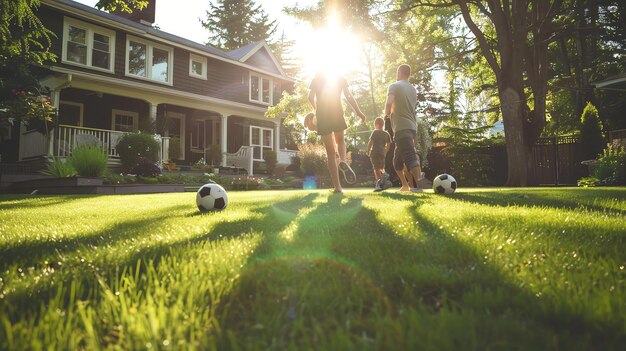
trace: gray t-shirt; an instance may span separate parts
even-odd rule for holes
[[[412,130],[417,130],[416,114],[415,110],[417,103],[417,93],[415,87],[406,80],[400,80],[390,85],[388,89],[388,95],[394,95],[391,118],[392,131],[393,130],[395,134],[398,131],[407,129]]]

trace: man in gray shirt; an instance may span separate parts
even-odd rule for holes
[[[417,93],[415,87],[408,82],[411,71],[410,65],[404,64],[398,67],[397,72],[397,81],[389,86],[388,91],[385,112],[386,117],[390,117],[391,124],[394,135],[395,148],[394,157],[394,168],[402,183],[401,191],[421,192],[422,191],[416,183],[417,188],[410,188],[408,183],[402,171],[405,165],[417,183],[421,177],[421,169],[419,157],[415,148],[415,140],[417,129],[416,113],[415,111],[417,103]]]

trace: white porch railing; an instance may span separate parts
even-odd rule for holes
[[[120,139],[126,132],[108,130],[64,125],[60,125],[51,132],[51,139],[40,133],[35,131],[26,132],[22,135],[20,141],[20,159],[22,160],[30,157],[43,156],[67,157],[71,155],[73,149],[79,146],[88,145],[102,147],[107,153],[110,158],[120,158],[116,148]],[[169,138],[162,138],[156,135],[155,139],[160,143],[160,156],[162,163],[167,157],[167,151],[169,142]]]
[[[279,150],[277,154],[277,163],[287,165],[291,164],[291,161],[292,157],[297,156],[298,152],[297,150],[288,150],[284,149],[286,150]]]
[[[53,147],[53,151],[52,155],[60,157],[67,157],[71,155],[73,149],[79,146],[88,145],[100,146],[108,152],[109,157],[119,157],[116,147],[119,140],[126,133],[124,132],[100,129],[61,125],[54,130],[54,138],[51,144]]]

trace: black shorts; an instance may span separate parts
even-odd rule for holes
[[[416,131],[410,130],[400,130],[395,133],[394,138],[395,145],[394,158],[394,166],[395,170],[402,170],[405,164],[409,171],[420,164],[414,142],[416,134]]]
[[[348,128],[343,115],[343,112],[339,113],[329,114],[317,114],[317,134],[321,136],[327,135],[333,132],[339,132],[343,131]]]
[[[370,157],[371,162],[374,169],[379,169],[384,168],[385,164],[385,155],[379,154],[372,154]]]

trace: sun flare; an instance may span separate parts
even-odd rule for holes
[[[322,73],[328,75],[344,75],[351,71],[358,70],[360,63],[359,59],[361,50],[360,43],[358,36],[342,28],[339,24],[337,17],[331,15],[328,20],[326,26],[310,33],[305,40],[304,55],[305,70],[311,74]]]

